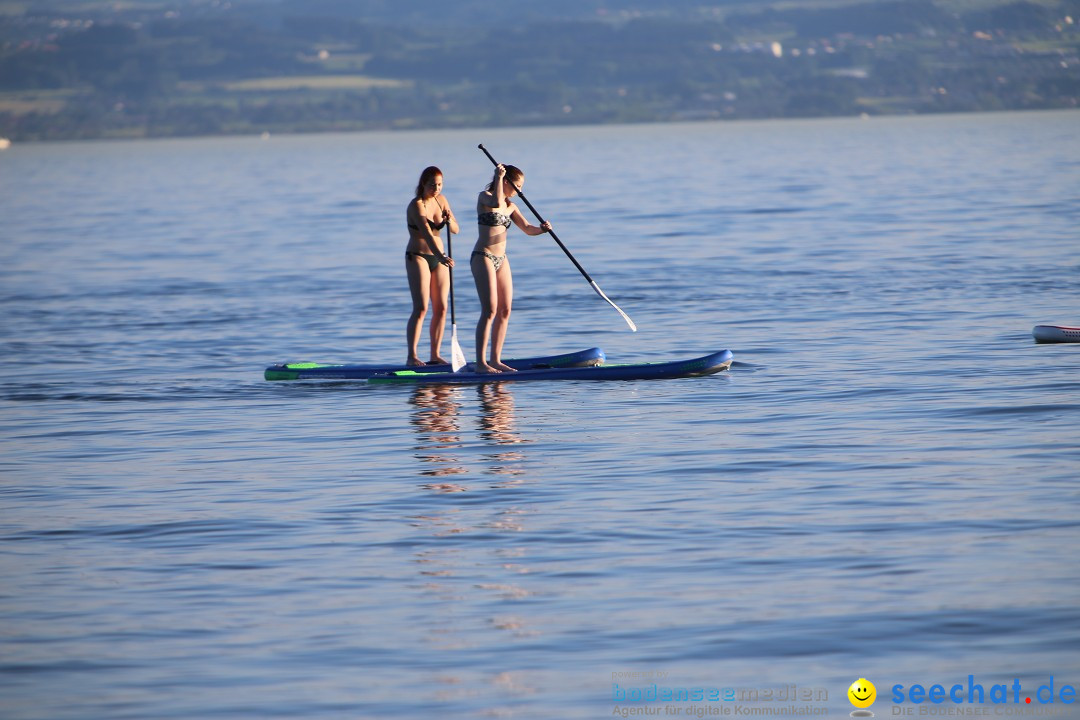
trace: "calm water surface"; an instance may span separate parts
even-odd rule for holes
[[[215,139],[15,146],[0,156],[0,478],[0,710],[2,718],[603,718],[630,706],[686,717],[727,706],[769,712],[792,702],[616,702],[619,693],[653,686],[816,690],[809,709],[848,716],[847,686],[862,676],[878,685],[877,717],[927,706],[893,706],[892,685],[977,683],[1080,685],[1080,345],[1035,346],[1029,332],[1036,323],[1080,324],[1080,116],[1077,112],[912,118]],[[528,384],[416,389],[347,383],[264,383],[261,369],[277,360],[402,361],[408,301],[403,269],[404,208],[423,166],[442,166],[448,199],[464,219],[491,169],[476,143],[527,170],[527,193],[594,278],[640,325],[636,335],[594,294],[550,239],[511,236],[516,292],[508,355],[604,348],[611,362],[678,358],[730,347],[737,364],[717,377],[658,382]],[[468,354],[478,307],[467,270],[458,269],[458,327]],[[459,259],[472,247],[473,221],[453,246]],[[1057,702],[1055,717],[1080,717],[1080,710]]]

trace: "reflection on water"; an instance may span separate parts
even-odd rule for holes
[[[466,448],[462,426],[465,387],[450,385],[419,385],[413,389],[409,402],[415,408],[409,421],[418,432],[413,456],[421,463],[420,475],[437,478],[468,474],[470,470],[461,456]],[[495,449],[482,455],[484,473],[513,477],[525,474],[524,454],[510,447],[530,442],[518,433],[513,390],[504,383],[492,383],[477,386],[479,438]],[[455,483],[428,483],[425,488],[443,492],[465,492],[468,487]]]
[[[421,488],[439,493],[459,493],[488,490],[474,501],[446,498],[447,506],[442,511],[409,517],[409,523],[438,542],[424,543],[413,553],[418,575],[414,587],[433,610],[421,620],[424,644],[432,651],[450,656],[472,649],[494,629],[499,645],[510,648],[541,635],[533,620],[522,609],[521,603],[537,595],[529,580],[534,572],[527,561],[527,547],[512,540],[528,530],[526,519],[534,511],[520,507],[513,486],[523,481],[525,456],[515,448],[529,442],[519,434],[513,392],[506,382],[476,386],[476,406],[468,402],[472,389],[459,386],[417,386],[409,400],[414,409],[411,422],[417,433],[415,456],[421,463],[420,474],[426,478],[483,473],[510,477],[478,488],[450,482],[426,482]],[[501,664],[482,678],[444,670],[432,674],[428,682],[431,703],[466,702],[475,691],[472,682],[484,683],[495,703],[488,713],[494,716],[513,716],[515,706],[538,692],[526,676]],[[462,420],[476,413],[476,424]],[[476,446],[482,448],[477,455],[470,451]],[[471,608],[483,608],[479,613],[467,611]],[[469,459],[479,461],[470,469]]]
[[[421,475],[429,477],[440,477],[464,474],[468,472],[467,468],[461,465],[452,452],[463,447],[460,434],[461,398],[461,388],[447,385],[418,385],[413,391],[410,402],[415,409],[409,422],[419,431],[414,456],[422,463]],[[436,483],[424,487],[442,492],[463,492],[467,488],[453,483]]]
[[[511,446],[529,442],[517,433],[513,391],[508,383],[491,383],[477,386],[477,394],[483,412],[480,417],[481,437],[499,446]],[[522,465],[525,459],[524,454],[516,450],[501,449],[485,455],[485,459],[491,462],[487,471],[492,474],[511,476],[520,476],[526,471]]]

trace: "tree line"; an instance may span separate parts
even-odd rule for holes
[[[677,13],[653,14],[624,9],[619,13],[602,12],[602,0],[568,4],[575,11],[534,15],[525,22],[443,22],[433,4],[427,22],[395,22],[390,3],[308,0],[303,3],[190,5],[184,12],[132,14],[104,10],[89,19],[74,12],[0,17],[0,135],[19,140],[498,125],[657,121],[686,119],[791,117],[1077,107],[1080,98],[1080,1],[984,3],[959,14],[932,0],[864,2],[845,7],[779,6],[708,13],[723,3],[676,2]],[[467,12],[473,0],[461,0],[456,12]]]

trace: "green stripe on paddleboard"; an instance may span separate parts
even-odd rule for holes
[[[419,378],[448,378],[453,377],[455,373],[425,373],[408,370],[402,370],[373,376],[367,380],[374,383],[412,382]],[[574,367],[564,367],[560,366],[543,368],[532,368],[526,369],[526,375],[531,375],[531,370],[577,370],[586,371],[594,369],[600,370],[604,368],[635,367],[664,364],[665,363],[637,363],[611,364]],[[498,381],[501,376],[512,377],[518,373],[509,371],[501,373],[491,373],[488,377],[493,381]],[[479,374],[467,372],[466,376],[472,378],[480,378]]]
[[[312,362],[302,362],[300,363],[291,363],[279,366],[268,368],[264,371],[264,379],[269,381],[292,380],[299,380],[300,371],[309,370],[329,366],[325,364]]]
[[[415,378],[427,375],[427,374],[414,371],[404,370],[406,371],[396,371],[385,374],[377,374],[368,379],[369,382],[379,383],[380,382],[412,382]],[[437,375],[450,375],[453,373],[439,373]]]

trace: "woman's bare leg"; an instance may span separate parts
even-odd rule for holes
[[[408,352],[406,366],[417,366],[425,364],[418,358],[418,346],[423,320],[427,311],[430,295],[430,271],[424,258],[412,256],[406,258],[406,267],[412,301],[412,310],[407,325],[407,334]]]
[[[498,301],[498,295],[494,268],[490,260],[482,255],[471,255],[471,266],[480,304],[480,314],[475,333],[476,353],[475,368],[477,372],[484,373],[500,372],[496,369],[487,363],[487,347]]]
[[[513,291],[513,284],[509,258],[506,257],[496,275],[496,283],[497,305],[491,331],[491,347],[490,364],[497,369],[504,371],[513,371],[515,369],[503,363],[501,359],[502,348],[506,337],[512,307]]]
[[[441,346],[444,334],[448,303],[449,289],[449,269],[441,264],[431,275],[429,296],[432,313],[429,330],[431,346],[430,364],[448,364],[446,360],[441,357]]]

